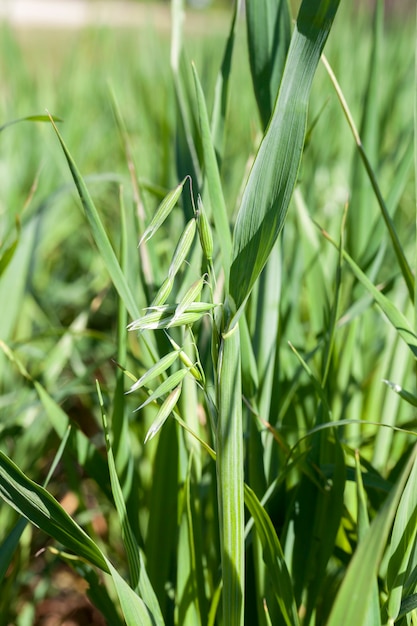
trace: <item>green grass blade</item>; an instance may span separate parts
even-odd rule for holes
[[[399,335],[406,343],[412,352],[414,357],[417,358],[417,335],[409,322],[400,310],[398,310],[394,303],[385,296],[369,279],[344,249],[343,256],[356,277],[368,291],[372,296],[390,322],[396,330]],[[325,231],[322,231],[327,240],[337,247],[335,243]]]
[[[367,261],[381,244],[380,233],[376,234],[374,225],[377,214],[377,209],[367,175],[360,160],[355,154],[351,187],[353,192],[350,201],[351,208],[347,217],[347,248],[353,257],[365,265]],[[375,3],[373,22],[372,43],[365,87],[365,92],[362,97],[363,104],[361,114],[360,134],[370,162],[376,166],[379,140],[379,120],[380,116],[379,103],[379,91],[381,80],[381,51],[383,44],[383,31],[384,19],[383,2],[379,0]]]
[[[12,507],[36,526],[71,550],[77,555],[95,565],[104,571],[108,571],[106,561],[101,551],[95,543],[72,519],[46,489],[38,485],[31,480],[4,454],[0,451],[0,496]]]
[[[396,393],[403,399],[410,404],[415,407],[417,407],[417,396],[403,388],[402,386],[398,384],[388,380],[381,381],[386,384]]]
[[[281,610],[284,619],[287,626],[295,626],[299,624],[299,620],[293,591],[292,582],[281,546],[270,518],[254,493],[246,484],[245,486],[245,503],[251,514],[254,520],[256,530],[261,542],[263,550],[263,557],[266,563],[269,583],[272,585],[274,596]]]
[[[193,514],[191,500],[191,474],[192,458],[190,455],[186,475],[179,502],[179,531],[178,546],[177,569],[177,618],[176,623],[185,626],[197,626],[207,623],[202,618],[199,600],[197,574],[198,569],[200,565],[196,561],[196,557]]]
[[[52,118],[50,119],[59,140],[67,161],[81,200],[84,210],[96,244],[112,279],[114,285],[124,302],[129,313],[133,319],[139,317],[139,308],[124,275],[95,206],[85,183],[71,155]]]
[[[119,573],[117,569],[107,560],[106,561],[110,572],[117,592],[127,626],[155,626],[155,622],[149,611],[144,603],[141,599],[129,586]]]
[[[326,626],[340,626],[340,624],[355,624],[355,626],[368,626],[367,618],[372,591],[377,575],[378,569],[395,515],[405,486],[416,459],[417,448],[414,448],[397,482],[390,492],[384,504],[380,509],[364,537],[358,546],[350,563],[334,603]]]
[[[217,77],[215,89],[213,109],[211,123],[213,144],[219,164],[222,162],[224,146],[224,135],[229,96],[230,79],[232,59],[234,48],[236,33],[236,29],[238,21],[237,17],[239,13],[241,4],[241,0],[235,0],[233,15],[219,73]]]
[[[81,430],[77,429],[73,429],[70,434],[70,439],[68,443],[68,448],[73,455],[90,476],[94,478],[99,485],[103,492],[109,495],[104,477],[106,476],[106,468],[102,456],[91,442]],[[61,441],[66,438],[69,421],[68,416],[42,385],[31,377],[20,360],[12,350],[4,342],[0,340],[0,348],[11,362],[15,364],[19,370],[20,374],[33,384],[36,391],[51,424]]]
[[[232,261],[230,273],[230,293],[237,309],[243,305],[266,262],[285,221],[289,204],[298,175],[306,129],[308,101],[314,74],[339,4],[339,0],[304,0],[300,9],[295,30],[293,34],[279,93],[269,127],[259,149],[245,188],[234,231]]]
[[[229,626],[243,626],[244,610],[244,499],[242,402],[240,338],[239,326],[235,326],[229,334],[223,336],[219,354],[218,385],[217,459],[216,463],[217,473],[219,520],[220,530],[223,589],[223,623]]]
[[[352,133],[360,155],[370,181],[389,235],[397,258],[398,263],[407,286],[411,301],[414,301],[415,282],[413,275],[396,230],[392,219],[385,202],[376,177],[375,172],[370,162],[356,127],[352,116],[339,84],[326,58],[323,56],[323,63],[333,84]]]
[[[13,241],[5,250],[1,250],[0,246],[0,278],[11,261],[15,253],[19,243],[21,231],[21,227],[20,220],[16,218],[16,235]]]
[[[263,128],[267,127],[277,95],[283,72],[286,58],[291,38],[291,18],[288,0],[247,0],[246,3],[248,47],[252,80]]]
[[[11,506],[33,524],[72,551],[78,556],[112,575],[127,623],[131,626],[144,625],[154,626],[154,622],[151,618],[143,602],[126,583],[101,551],[97,545],[76,523],[46,490],[29,479],[19,469],[7,456],[0,452],[0,496]]]
[[[11,531],[6,537],[0,547],[0,586],[10,564],[23,532],[27,524],[27,519],[21,518],[19,520]],[[60,445],[52,463],[46,479],[43,486],[46,487],[61,458],[67,444],[70,432],[70,428],[68,428],[66,433],[60,444]]]
[[[362,541],[365,536],[370,524],[369,521],[367,505],[367,498],[363,483],[360,462],[359,453],[355,452],[355,470],[357,497],[357,524],[358,542]],[[381,626],[381,619],[379,601],[379,592],[377,580],[375,579],[372,587],[368,611],[368,615],[365,622],[371,624],[374,626]]]
[[[417,88],[414,91],[414,149],[414,188],[415,196],[417,199]],[[414,69],[415,85],[417,85],[417,39],[416,37],[415,46],[415,56],[414,61],[415,67]],[[417,328],[417,293],[415,290],[414,297],[414,323]],[[417,246],[415,251],[414,266],[414,275],[416,275],[417,267]],[[415,219],[416,227],[417,229],[417,205]]]
[[[399,504],[392,532],[389,550],[389,557],[387,573],[387,581],[388,599],[386,605],[386,612],[388,623],[394,623],[400,613],[401,603],[410,570],[410,557],[415,545],[417,530],[417,465],[415,464],[411,472]]]
[[[62,122],[63,120],[57,116],[43,115],[31,115],[29,116],[21,117],[10,121],[0,126],[0,132],[10,126],[18,123],[27,121],[32,122],[50,122],[52,118],[53,122]]]
[[[167,605],[170,601],[167,596],[167,584],[170,580],[173,555],[176,551],[178,535],[178,493],[181,487],[179,476],[179,455],[178,426],[174,420],[168,420],[160,433],[153,467],[158,468],[153,477],[152,482],[151,498],[149,508],[149,520],[145,546],[145,552],[147,559],[147,571],[152,585],[156,593],[164,616],[168,610]],[[152,446],[153,442],[148,445]]]
[[[107,422],[107,417],[104,408],[103,401],[99,384],[96,382],[102,417],[103,427],[105,434],[106,445],[109,470],[113,495],[120,522],[125,547],[129,565],[132,586],[140,595],[153,617],[155,626],[163,626],[164,622],[156,596],[148,578],[141,552],[129,522],[126,506],[118,477],[114,458],[110,440],[110,435]]]

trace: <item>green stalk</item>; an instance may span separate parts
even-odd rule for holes
[[[239,328],[237,324],[229,333],[223,335],[219,355],[218,380],[217,469],[218,498],[223,588],[223,626],[243,626],[244,612],[244,495],[242,405],[240,343]]]

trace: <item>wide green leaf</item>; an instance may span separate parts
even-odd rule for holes
[[[258,152],[246,185],[234,231],[229,290],[237,310],[244,303],[267,260],[274,244],[284,224],[293,190],[296,183],[305,137],[309,96],[314,75],[340,0],[303,0],[292,39],[278,97],[270,124]]]
[[[103,570],[108,571],[107,563],[101,551],[95,543],[66,512],[46,489],[38,485],[28,478],[4,453],[0,452],[0,496],[12,507],[32,523],[76,554]]]

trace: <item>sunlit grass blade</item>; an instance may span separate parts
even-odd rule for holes
[[[253,85],[263,128],[267,127],[275,102],[283,72],[291,36],[291,17],[287,0],[247,0],[246,5],[247,18],[246,22],[250,65]]]
[[[191,462],[192,458],[191,456],[187,468],[187,472],[181,494],[179,500],[179,536],[178,543],[177,592],[178,596],[177,613],[177,623],[186,626],[198,626],[207,623],[203,618],[199,600],[198,585],[198,571],[201,567],[201,563],[198,565],[195,546],[194,525],[191,498]]]
[[[357,154],[355,154],[351,184],[352,192],[350,202],[351,208],[347,217],[347,239],[348,249],[352,256],[363,265],[367,263],[381,243],[381,231],[375,227],[375,219],[377,215],[377,208],[366,172]],[[375,4],[371,40],[371,46],[369,60],[364,59],[364,65],[368,66],[366,71],[367,76],[362,97],[363,106],[361,112],[360,134],[370,162],[376,168],[378,164],[377,157],[378,153],[379,135],[380,104],[379,91],[383,69],[381,55],[383,44],[384,10],[382,0],[378,0]]]
[[[195,124],[195,114],[193,109],[190,105],[191,101],[189,97],[190,87],[190,72],[189,63],[183,48],[183,26],[185,15],[184,0],[171,0],[172,29],[171,34],[171,49],[170,60],[173,77],[177,107],[176,112],[178,123],[178,128],[176,137],[177,169],[180,176],[189,174],[197,190],[201,182],[201,169],[194,136]],[[191,210],[192,202],[188,204],[188,209]]]
[[[339,0],[305,0],[301,6],[292,38],[280,89],[270,124],[259,149],[245,188],[233,235],[233,250],[229,289],[237,311],[244,304],[268,258],[285,221],[289,204],[298,175],[306,129],[308,101],[314,74],[339,4]]]
[[[63,120],[57,116],[43,115],[28,115],[30,116],[21,117],[10,121],[0,126],[0,132],[12,125],[22,122],[50,122],[52,118],[53,122],[62,122]]]
[[[417,407],[417,396],[414,394],[406,390],[400,385],[391,381],[387,380],[382,380],[389,387],[403,399],[410,404],[415,407]]]
[[[223,612],[223,623],[229,626],[243,626],[244,612],[244,530],[243,449],[242,398],[239,327],[235,326],[229,334],[223,337],[219,354],[218,381],[218,409],[216,461],[218,493],[218,500],[223,588],[222,594]]]
[[[11,362],[15,364],[18,369],[20,374],[30,382],[34,387],[49,419],[52,427],[62,442],[67,437],[69,421],[68,416],[61,407],[40,383],[32,378],[17,355],[0,339],[0,348]],[[80,464],[100,485],[104,493],[108,494],[104,477],[106,476],[105,465],[102,458],[97,449],[81,430],[77,429],[73,429],[70,433],[70,439],[68,443],[68,448]]]
[[[81,200],[83,205],[86,216],[96,244],[109,272],[115,287],[118,291],[123,300],[128,311],[133,319],[139,316],[138,306],[120,266],[96,208],[83,179],[71,155],[52,118],[50,119],[56,133],[67,161]]]
[[[395,517],[388,554],[387,584],[388,598],[385,608],[388,624],[393,624],[397,618],[401,608],[401,602],[407,591],[408,578],[415,575],[415,556],[413,559],[413,551],[415,551],[415,542],[417,531],[417,465],[414,464],[403,493]]]
[[[105,435],[108,463],[113,496],[118,514],[129,565],[132,586],[138,592],[148,608],[152,616],[152,622],[159,626],[163,626],[164,622],[157,599],[148,578],[142,554],[129,522],[127,511],[117,472],[110,439],[110,435],[100,387],[97,381],[96,385],[102,416],[103,427]]]
[[[409,322],[402,312],[398,310],[394,303],[385,296],[368,278],[344,249],[343,257],[356,277],[369,292],[375,301],[380,307],[387,318],[396,330],[401,338],[405,341],[416,359],[417,356],[417,335]],[[337,247],[335,243],[325,231],[321,231],[327,240]]]
[[[357,548],[349,565],[334,603],[326,626],[340,626],[340,624],[355,624],[355,626],[369,626],[366,622],[370,599],[380,563],[388,538],[391,527],[404,489],[410,473],[415,462],[417,449],[415,448],[409,457],[397,482],[390,492],[386,500]]]
[[[216,82],[213,107],[211,122],[212,136],[213,144],[220,167],[223,158],[225,126],[228,107],[232,58],[235,46],[236,30],[238,22],[237,17],[241,8],[242,0],[235,0],[233,14],[231,22],[230,29],[222,59],[222,61]]]
[[[245,503],[251,514],[254,520],[256,531],[261,541],[263,549],[263,558],[265,559],[267,568],[269,581],[272,586],[275,598],[281,610],[281,612],[287,626],[295,626],[300,623],[298,618],[297,609],[293,592],[292,581],[285,560],[283,552],[271,520],[259,501],[254,492],[245,484]]]
[[[380,208],[382,216],[386,225],[398,263],[407,286],[411,301],[414,301],[414,297],[415,281],[393,222],[388,210],[381,191],[373,168],[369,160],[347,103],[345,99],[341,88],[326,58],[323,56],[322,60],[335,89],[348,123],[353,135],[359,153],[364,165]]]
[[[20,540],[22,534],[28,522],[26,518],[20,518],[19,520],[10,532],[5,538],[3,542],[0,546],[0,584],[1,584],[7,571]],[[70,428],[68,428],[66,433],[59,446],[43,486],[46,487],[61,458],[67,444],[70,433]]]
[[[127,626],[155,626],[155,618],[150,614],[149,610],[141,599],[129,586],[124,579],[110,561],[107,560],[108,568],[112,576],[113,580],[119,599]]]
[[[78,555],[103,570],[109,571],[104,557],[97,545],[72,519],[53,497],[46,490],[29,479],[20,470],[6,455],[0,452],[0,496],[11,506],[28,520]]]
[[[360,463],[359,452],[356,450],[355,457],[355,469],[357,500],[357,524],[358,542],[362,541],[366,535],[370,525],[367,507],[367,496],[364,488]],[[372,624],[375,626],[381,626],[381,621],[379,601],[379,592],[377,580],[375,580],[372,587],[370,600],[368,610],[368,615],[366,623]]]

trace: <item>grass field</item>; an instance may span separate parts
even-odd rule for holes
[[[181,33],[180,2],[172,1],[172,34],[156,28],[13,33],[4,25],[0,42],[0,107],[2,124],[50,111],[56,121],[27,119],[1,129],[0,170],[0,625],[47,624],[48,613],[62,624],[71,612],[75,623],[163,625],[409,625],[417,623],[416,566],[416,332],[415,19],[384,12],[382,1],[374,9],[335,0],[306,0],[290,18],[286,2],[261,5],[278,12],[279,43],[276,47],[271,17],[262,22],[248,1],[246,16],[193,14]],[[324,51],[336,79],[319,56],[330,31]]]

